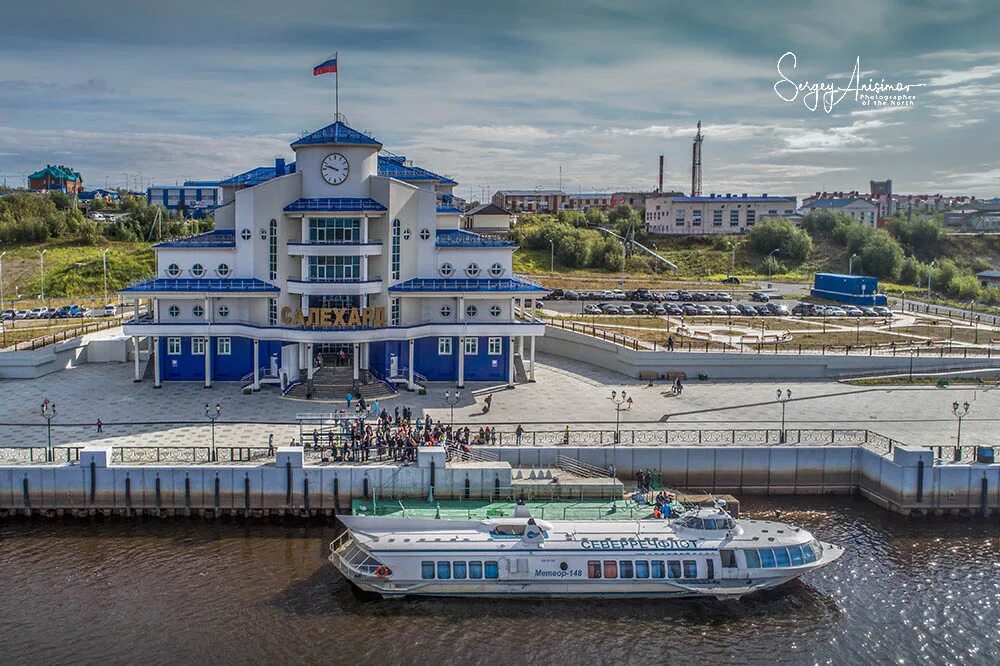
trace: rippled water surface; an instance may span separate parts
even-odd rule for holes
[[[333,528],[228,525],[187,522],[11,523],[0,525],[0,663],[315,663],[440,663],[449,659],[461,663],[775,663],[1000,663],[1000,523],[989,521],[912,521],[892,516],[861,500],[819,498],[778,500],[747,499],[743,511],[766,518],[780,508],[783,520],[806,527],[825,540],[845,545],[848,553],[834,565],[773,592],[739,601],[521,601],[417,600],[359,603],[324,557]]]

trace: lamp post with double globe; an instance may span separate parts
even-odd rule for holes
[[[459,403],[461,399],[461,390],[455,390],[453,394],[450,390],[446,390],[444,395],[445,397],[445,402],[450,406],[450,428],[453,429],[454,421],[454,406]]]
[[[961,457],[961,429],[962,419],[969,413],[970,407],[970,403],[966,401],[961,406],[957,401],[952,404],[952,411],[958,422],[957,430],[956,445],[954,452],[953,460],[956,462],[960,461]]]
[[[781,420],[780,443],[787,443],[787,436],[785,426],[785,420],[786,404],[791,398],[792,393],[789,388],[784,391],[784,394],[780,388],[776,390],[776,398],[781,404]]]
[[[211,451],[210,458],[212,463],[217,461],[215,432],[215,425],[216,421],[221,415],[222,408],[220,403],[215,404],[214,409],[207,402],[204,407],[205,416],[211,421]]]
[[[50,402],[49,398],[45,398],[41,404],[40,415],[47,420],[47,443],[46,460],[51,463],[54,458],[52,445],[51,426],[52,419],[56,416],[56,408],[55,403]]]

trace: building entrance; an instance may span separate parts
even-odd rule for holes
[[[353,362],[353,344],[335,343],[324,343],[315,345],[315,353],[321,356],[324,365],[331,366],[350,366]]]

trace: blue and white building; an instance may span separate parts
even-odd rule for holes
[[[221,192],[218,181],[187,181],[182,185],[154,185],[146,189],[147,201],[151,204],[159,204],[171,211],[183,210],[190,217],[200,217],[210,214],[220,203]]]
[[[287,386],[311,379],[323,358],[348,356],[355,381],[373,376],[413,387],[420,381],[449,381],[461,386],[467,381],[515,382],[515,354],[529,353],[528,378],[534,379],[535,338],[544,334],[544,325],[518,315],[546,291],[540,286],[512,274],[513,243],[460,230],[461,213],[451,197],[456,182],[383,151],[381,143],[338,120],[291,143],[296,160],[254,169],[220,182],[221,199],[214,232],[156,245],[157,276],[122,290],[124,297],[148,302],[149,317],[124,325],[138,350],[141,338],[150,338],[155,386],[164,381],[231,381],[250,377],[255,390],[265,380]],[[141,379],[137,360],[136,381]]]

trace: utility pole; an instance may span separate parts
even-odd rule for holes
[[[106,248],[100,253],[102,254],[103,270],[103,283],[104,299],[104,303],[106,306],[108,302],[107,283],[107,256],[111,248]]]
[[[44,250],[37,251],[39,255],[40,259],[41,286],[41,299],[44,305],[45,299],[44,272],[44,255],[47,251],[47,249],[42,249]]]
[[[701,196],[702,188],[702,148],[703,136],[701,132],[701,121],[699,120],[697,124],[697,132],[693,142],[692,151],[692,167],[691,196],[696,197]]]
[[[0,252],[0,310],[4,310],[3,284],[3,258],[7,252]]]

